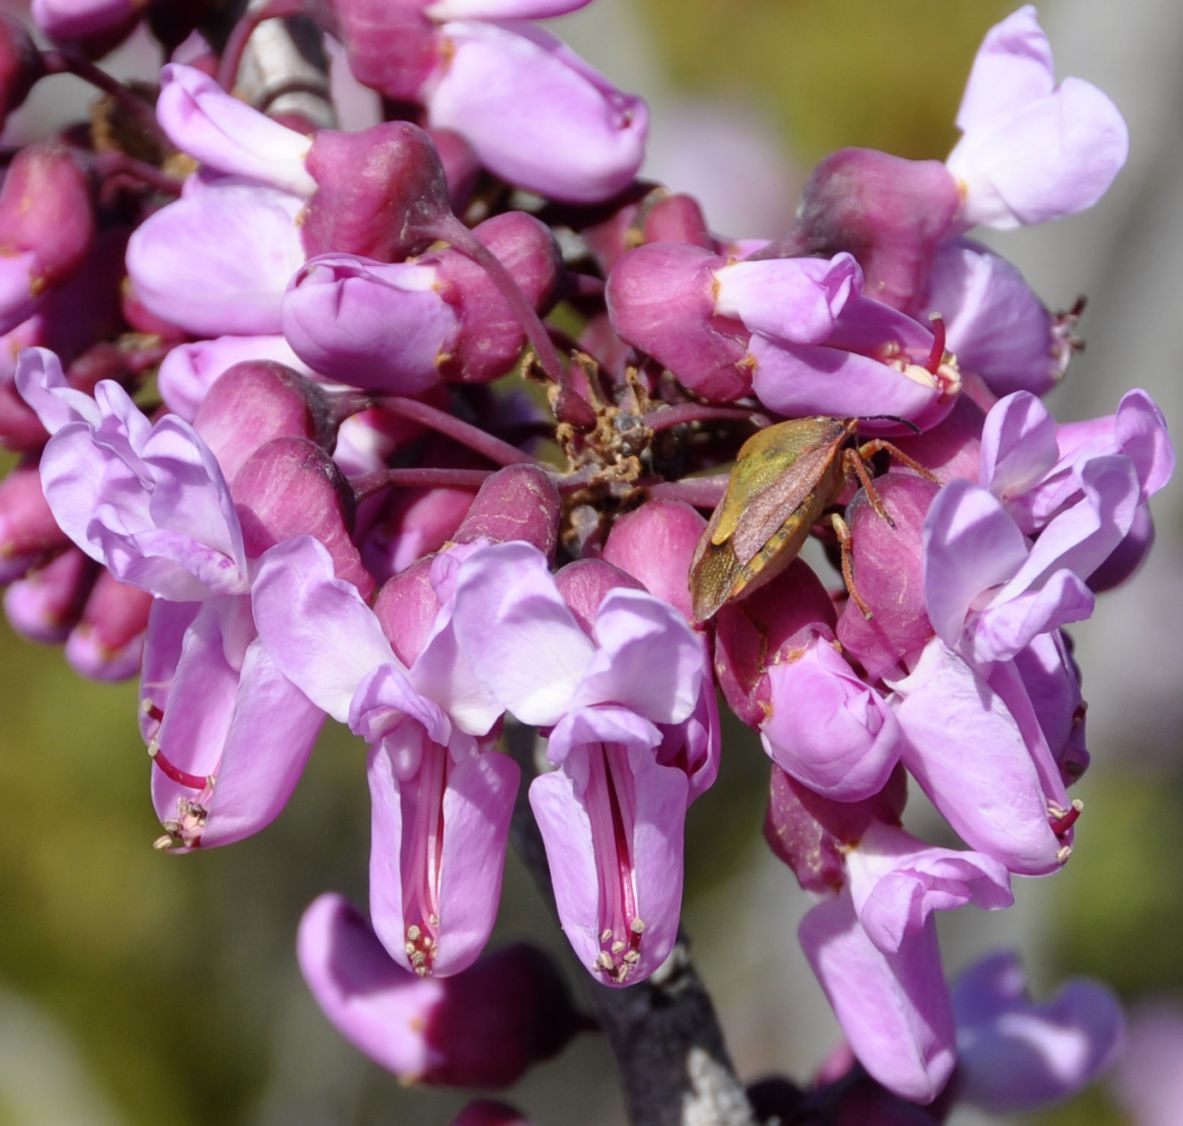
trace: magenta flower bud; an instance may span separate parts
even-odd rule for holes
[[[780,575],[742,601],[724,606],[716,618],[715,653],[716,676],[729,705],[739,718],[750,726],[759,727],[766,717],[769,700],[767,674],[768,665],[779,657],[801,650],[817,635],[831,636],[836,617],[830,594],[809,566],[799,558],[793,560]]]
[[[531,1121],[510,1105],[496,1100],[480,1099],[467,1105],[449,1126],[532,1126]]]
[[[33,86],[44,74],[44,63],[40,53],[25,29],[11,16],[6,13],[0,13],[0,127],[6,122],[9,115],[22,104]]]
[[[439,486],[428,488],[400,488],[388,499],[377,522],[368,530],[361,544],[362,558],[371,574],[381,583],[405,571],[427,556],[444,548],[454,537],[469,511],[475,495],[471,489]]]
[[[751,373],[747,355],[748,332],[739,321],[716,314],[715,272],[726,264],[725,258],[689,244],[653,243],[641,247],[620,259],[607,280],[606,298],[613,325],[622,338],[669,368],[687,388],[711,402],[728,402],[751,392]]]
[[[621,92],[552,35],[530,24],[511,22],[492,24],[469,19],[445,23],[440,31],[445,62],[431,74],[416,98],[426,105],[431,126],[454,129],[470,141],[484,165],[501,178],[529,190],[564,202],[593,203],[610,198],[631,183],[643,161],[648,124],[648,111],[642,99]]]
[[[134,0],[32,0],[31,15],[38,27],[54,40],[82,46],[91,56],[98,57],[117,46],[135,27],[142,13],[143,4]]]
[[[196,414],[194,427],[215,455],[227,480],[232,480],[249,457],[258,449],[273,439],[281,437],[306,438],[325,448],[331,447],[333,436],[330,405],[324,391],[296,372],[271,360],[246,360],[229,367],[213,384]]]
[[[455,542],[463,544],[489,540],[495,542],[524,541],[533,545],[549,559],[553,559],[557,541],[561,501],[553,478],[539,466],[530,463],[502,468],[483,483],[464,520],[454,536]]]
[[[456,309],[457,331],[439,365],[443,378],[458,382],[486,382],[503,376],[519,356],[527,340],[520,316],[509,304],[486,269],[458,250],[446,249],[420,260],[436,265],[439,295]],[[543,223],[523,212],[508,212],[484,221],[472,233],[502,262],[529,303],[540,310],[548,304],[561,268],[561,258],[554,237]]]
[[[409,122],[385,122],[358,132],[317,131],[305,163],[317,187],[303,214],[301,234],[308,257],[331,252],[353,254],[384,262],[396,262],[423,251],[434,239],[442,219],[451,215],[445,171],[427,133]]]
[[[389,98],[405,101],[416,100],[418,91],[440,60],[442,47],[436,27],[423,11],[425,5],[417,2],[392,3],[388,0],[335,0],[333,7],[348,54],[350,69],[358,81]]]
[[[552,1057],[566,1045],[581,1025],[561,978],[545,953],[523,944],[506,947],[481,959],[463,973],[447,978],[423,978],[408,972],[392,961],[365,919],[341,896],[327,892],[312,903],[301,920],[297,941],[298,960],[309,989],[333,1025],[362,1052],[405,1082],[458,1087],[502,1088],[514,1082],[533,1064]]]
[[[67,149],[45,144],[25,147],[14,157],[0,188],[0,330],[6,333],[33,313],[48,289],[66,278],[81,264],[96,235],[87,179]]]
[[[281,335],[263,336],[227,336],[178,345],[167,354],[159,367],[157,381],[161,396],[170,410],[189,421],[194,419],[208,391],[224,371],[243,361],[271,361],[304,375],[311,373]]]
[[[651,500],[615,522],[604,545],[602,558],[640,581],[651,594],[669,603],[691,620],[692,608],[688,585],[690,562],[707,523],[705,518],[689,505],[679,501]]]
[[[615,589],[643,589],[642,583],[601,559],[584,559],[565,565],[555,575],[555,585],[564,602],[582,629],[589,635],[593,633],[596,615],[605,598]]]
[[[353,517],[353,494],[329,455],[314,442],[302,437],[278,437],[261,446],[244,463],[230,484],[242,528],[246,554],[255,558],[274,545],[301,535],[313,535],[328,550],[337,577],[353,584],[367,598],[374,586],[349,535]]]
[[[24,578],[11,584],[4,594],[4,610],[14,631],[30,640],[46,644],[58,643],[65,640],[80,615],[96,573],[95,565],[77,549],[68,549]]]
[[[441,365],[459,326],[456,312],[440,292],[437,266],[420,263],[383,263],[336,253],[314,257],[296,273],[282,302],[282,324],[285,338],[302,361],[324,376],[366,390],[415,396],[439,382]]]
[[[107,570],[100,570],[78,622],[66,642],[65,655],[70,665],[83,676],[103,682],[124,681],[139,672],[153,597],[139,588],[118,582]]]
[[[796,227],[790,237],[794,253],[830,256],[845,251],[853,254],[864,271],[868,294],[900,310],[909,307],[923,286],[936,245],[945,235],[961,203],[955,180],[940,161],[913,161],[868,149],[847,148],[831,154],[816,167],[804,191]]]
[[[641,206],[642,233],[646,242],[679,242],[698,246],[707,249],[714,249],[715,244],[700,203],[693,197],[684,193],[667,194],[662,192],[655,199],[652,194]]]
[[[869,679],[875,682],[900,666],[904,657],[922,647],[933,634],[925,602],[922,528],[926,514],[940,487],[912,474],[891,472],[876,480],[876,487],[895,528],[876,513],[861,490],[845,511],[852,537],[853,567],[858,591],[873,611],[871,620],[849,599],[838,622],[837,637],[849,654],[863,666]]]
[[[37,462],[26,461],[14,468],[0,483],[0,583],[21,577],[45,555],[66,546],[70,539],[60,530],[42,490],[42,484]]]
[[[907,777],[902,768],[896,768],[879,794],[865,800],[852,802],[836,801],[819,795],[774,764],[771,771],[769,800],[764,823],[764,836],[773,853],[793,871],[803,889],[815,892],[834,892],[846,884],[845,855],[874,821],[897,825],[907,800]]]

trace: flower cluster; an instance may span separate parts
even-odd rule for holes
[[[1081,680],[1064,626],[1089,618],[1096,594],[1130,578],[1154,540],[1148,501],[1171,477],[1174,453],[1160,411],[1145,392],[1129,391],[1107,418],[1058,424],[1040,400],[1066,373],[1078,311],[1051,314],[1007,261],[964,236],[973,227],[1013,228],[1076,213],[1099,200],[1125,162],[1126,127],[1105,94],[1078,78],[1055,84],[1049,48],[1030,7],[991,29],[976,58],[957,120],[962,137],[943,163],[843,149],[813,171],[792,230],[771,243],[714,235],[695,199],[640,180],[647,112],[530,20],[580,8],[587,0],[340,0],[308,7],[346,54],[354,83],[385,97],[391,115],[354,132],[247,103],[232,88],[252,27],[304,7],[277,3],[223,35],[221,6],[47,1],[32,8],[52,51],[3,23],[5,112],[46,76],[72,69],[108,92],[96,125],[21,150],[1,184],[0,440],[23,458],[0,487],[0,553],[9,619],[31,638],[62,641],[76,670],[111,681],[138,674],[161,848],[177,854],[236,842],[268,826],[290,797],[327,716],[364,739],[372,815],[368,919],[331,894],[313,904],[300,927],[300,961],[315,997],[348,1038],[404,1078],[461,1085],[505,1085],[584,1026],[541,954],[520,946],[482,956],[495,922],[511,822],[532,817],[545,850],[558,919],[580,965],[603,987],[636,986],[662,967],[678,940],[686,809],[713,785],[721,752],[716,688],[772,759],[767,841],[819,901],[801,923],[800,940],[849,1042],[802,1100],[830,1122],[855,1105],[929,1104],[935,1122],[957,1098],[1000,1109],[1034,1106],[1075,1091],[1102,1067],[1121,1031],[1115,1001],[1099,987],[1074,985],[1048,1010],[1028,1001],[1016,962],[1000,955],[946,984],[933,912],[1011,904],[1011,877],[1052,874],[1070,858],[1081,807],[1067,792],[1088,765]],[[144,18],[168,55],[154,101],[107,78],[92,62]],[[927,795],[964,847],[936,847],[902,825],[909,780]],[[831,549],[835,572],[795,557],[810,533]],[[473,1104],[468,1121],[516,1121],[496,1104]],[[538,760],[502,745],[535,730]],[[477,1011],[484,1040],[454,1034]],[[526,769],[529,812],[514,813]]]

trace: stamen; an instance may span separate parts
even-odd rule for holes
[[[199,776],[183,770],[176,766],[165,756],[158,743],[153,741],[149,744],[148,751],[154,763],[167,777],[178,784],[194,790],[200,792],[213,787],[215,780],[214,776]]]
[[[923,367],[932,374],[936,376],[944,358],[946,342],[946,326],[942,316],[938,313],[932,313],[930,317],[934,339],[928,358]]]
[[[1081,799],[1075,799],[1067,811],[1053,804],[1049,804],[1048,810],[1050,819],[1050,825],[1057,837],[1063,836],[1077,821],[1085,806]]]

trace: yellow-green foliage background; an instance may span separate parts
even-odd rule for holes
[[[284,817],[259,838],[212,854],[172,859],[150,849],[157,828],[148,798],[149,765],[136,731],[134,690],[83,683],[68,671],[57,652],[35,648],[4,633],[0,653],[4,729],[0,760],[0,1123],[116,1123],[208,1126],[212,1123],[443,1123],[462,1100],[451,1095],[405,1090],[338,1040],[302,991],[291,939],[302,907],[330,886],[364,901],[368,810],[361,746],[339,732],[324,742]],[[981,34],[1011,6],[984,0],[647,0],[642,9],[668,78],[680,89],[750,100],[765,107],[802,169],[835,146],[865,144],[916,157],[942,157],[956,138],[952,123],[965,74]],[[1058,880],[1030,885],[1042,988],[1068,973],[1103,976],[1131,998],[1178,991],[1183,980],[1180,773],[1172,761],[1143,763],[1132,745],[1110,748],[1084,786],[1088,807],[1075,857]],[[721,788],[693,810],[688,843],[688,926],[700,938],[707,980],[731,981],[728,962],[716,954],[732,933],[753,940],[727,890],[748,867],[764,862],[759,836],[765,767],[757,746],[739,736],[729,742]],[[549,1126],[613,1121],[611,1060],[594,1038],[585,1037],[554,1064],[531,1077],[513,1097]],[[561,939],[538,909],[528,882],[512,863],[499,934],[546,942],[565,958]],[[725,987],[719,997],[728,1032],[740,1043],[752,1038],[752,996]],[[1095,1094],[1041,1122],[1119,1123],[1103,1095]],[[756,926],[757,936],[773,950],[795,946],[792,932]],[[799,1077],[831,1040],[828,1028],[809,1060],[783,1059],[784,1070]],[[1114,385],[1133,383],[1134,373],[1120,372]],[[1157,512],[1173,521],[1169,501]]]

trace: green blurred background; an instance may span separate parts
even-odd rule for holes
[[[294,926],[309,899],[331,887],[364,902],[368,822],[362,746],[339,732],[324,739],[290,807],[267,833],[226,850],[174,859],[150,849],[158,830],[148,799],[148,761],[135,728],[135,690],[91,685],[70,674],[57,652],[38,649],[5,633],[0,648],[5,730],[0,764],[0,1124],[444,1123],[465,1100],[452,1094],[403,1088],[336,1037],[302,987],[293,957]],[[942,157],[956,138],[952,123],[969,63],[985,29],[1012,8],[1005,2],[932,0],[601,0],[558,28],[619,84],[651,96],[655,114],[690,124],[661,145],[723,185],[741,215],[748,193],[765,198],[760,220],[731,234],[771,234],[792,215],[792,190],[815,160],[837,146],[866,144],[913,157]],[[1179,490],[1158,499],[1159,553],[1134,586],[1110,596],[1080,637],[1095,765],[1079,789],[1087,805],[1072,863],[1053,881],[1025,881],[1014,912],[949,919],[944,947],[951,972],[994,946],[1020,943],[1040,992],[1077,973],[1101,976],[1131,1001],[1183,991],[1183,776],[1179,764]],[[1090,344],[1054,400],[1061,418],[1112,411],[1121,390],[1141,382],[1178,412],[1172,320],[1178,301],[1171,254],[1177,240],[1179,52],[1183,22],[1170,4],[1145,0],[1116,11],[1098,2],[1043,7],[1061,75],[1079,73],[1108,89],[1131,121],[1135,155],[1112,197],[1094,214],[999,240],[1053,307],[1067,307],[1082,290],[1093,300],[1083,327]],[[767,767],[757,745],[733,732],[719,788],[694,808],[689,829],[686,921],[742,1071],[752,1077],[777,1068],[804,1078],[837,1036],[794,940],[795,921],[809,904],[759,841]],[[578,1125],[621,1121],[610,1057],[587,1035],[509,1094],[540,1123]],[[524,874],[511,862],[498,934],[547,944],[574,969]],[[691,138],[696,124],[715,120],[726,144],[745,120],[782,150],[765,176],[755,158],[745,179]],[[1037,1120],[1067,1125],[1124,1121],[1103,1090]]]

